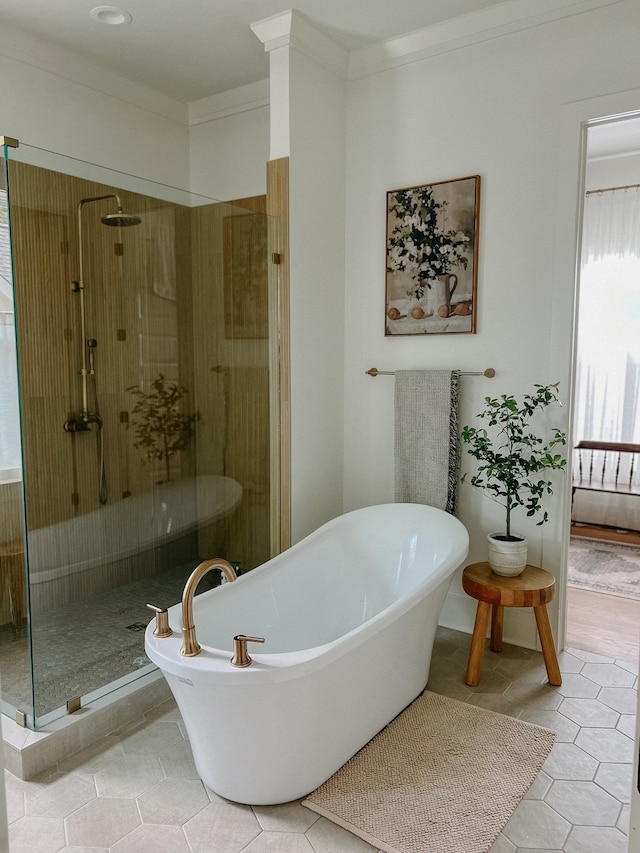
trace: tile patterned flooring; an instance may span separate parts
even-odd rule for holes
[[[71,697],[86,695],[149,664],[144,648],[144,629],[153,616],[145,603],[150,602],[168,606],[180,600],[185,582],[199,561],[195,559],[189,563],[122,585],[71,604],[34,616],[31,625],[33,640],[33,663],[36,715],[40,717],[64,706]],[[0,626],[0,664],[2,671],[2,699],[12,706],[27,713],[32,711],[33,692],[26,620],[22,620],[15,629],[11,624]],[[210,572],[197,588],[199,592],[219,584],[219,572]]]
[[[197,776],[180,716],[172,700],[147,715],[67,759],[34,781],[24,782],[6,773],[11,853],[227,853],[375,853],[375,848],[295,802],[281,806],[251,807],[229,803],[205,788]],[[486,652],[479,686],[471,688],[463,684],[470,635],[439,627],[433,656],[429,690],[556,730],[557,740],[540,774],[489,852],[493,853],[626,853],[636,709],[637,664],[582,651],[563,652],[559,657],[564,683],[559,689],[548,685],[541,653],[505,644],[502,654]]]

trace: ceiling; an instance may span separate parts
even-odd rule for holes
[[[130,23],[117,26],[97,22],[89,13],[101,0],[0,0],[0,29],[5,37],[13,29],[73,53],[111,72],[150,87],[178,101],[186,103],[267,78],[269,73],[268,58],[249,25],[292,8],[290,0],[112,0],[111,4],[129,13],[132,19]],[[315,26],[349,52],[470,13],[503,4],[504,0],[296,0],[295,8]]]

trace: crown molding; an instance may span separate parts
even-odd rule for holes
[[[266,79],[188,103],[189,126],[194,126],[267,106],[270,102],[270,79]]]
[[[350,54],[348,74],[349,79],[355,79],[418,61],[447,52],[523,30],[584,13],[603,7],[619,4],[626,0],[507,0],[501,4],[471,13],[410,33],[354,51]]]
[[[313,26],[302,14],[295,10],[289,10],[283,13],[262,20],[250,25],[251,29],[264,46],[266,52],[288,46],[296,49],[342,79],[346,79],[349,67],[349,53]]]
[[[122,101],[175,122],[186,125],[188,112],[186,104],[177,101],[149,87],[134,82],[87,61],[77,55],[37,39],[22,32],[3,26],[0,30],[0,55],[21,64],[30,66],[73,83]]]

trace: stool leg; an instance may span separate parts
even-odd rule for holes
[[[534,607],[534,611],[549,683],[554,686],[561,686],[562,679],[559,667],[552,633],[545,603]]]
[[[491,605],[487,602],[479,601],[478,603],[467,668],[465,679],[467,685],[474,686],[478,684],[480,676],[484,646],[491,609]]]
[[[503,623],[504,607],[500,605],[494,604],[492,607],[491,630],[491,634],[490,649],[495,652],[502,652]]]

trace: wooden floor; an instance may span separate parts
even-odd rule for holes
[[[637,662],[640,654],[640,601],[581,589],[569,586],[567,597],[567,623],[566,646],[610,656],[627,661]]]
[[[568,648],[576,648],[618,658],[623,660],[637,662],[640,654],[640,600],[631,599],[577,588],[569,586],[567,596],[567,627],[566,644]],[[583,526],[576,528],[572,526],[571,534],[603,539],[629,544],[640,545],[640,534],[623,532]]]
[[[576,525],[572,523],[571,528],[571,536],[580,536],[626,544],[640,546],[640,532],[598,527],[593,525],[583,524]]]

